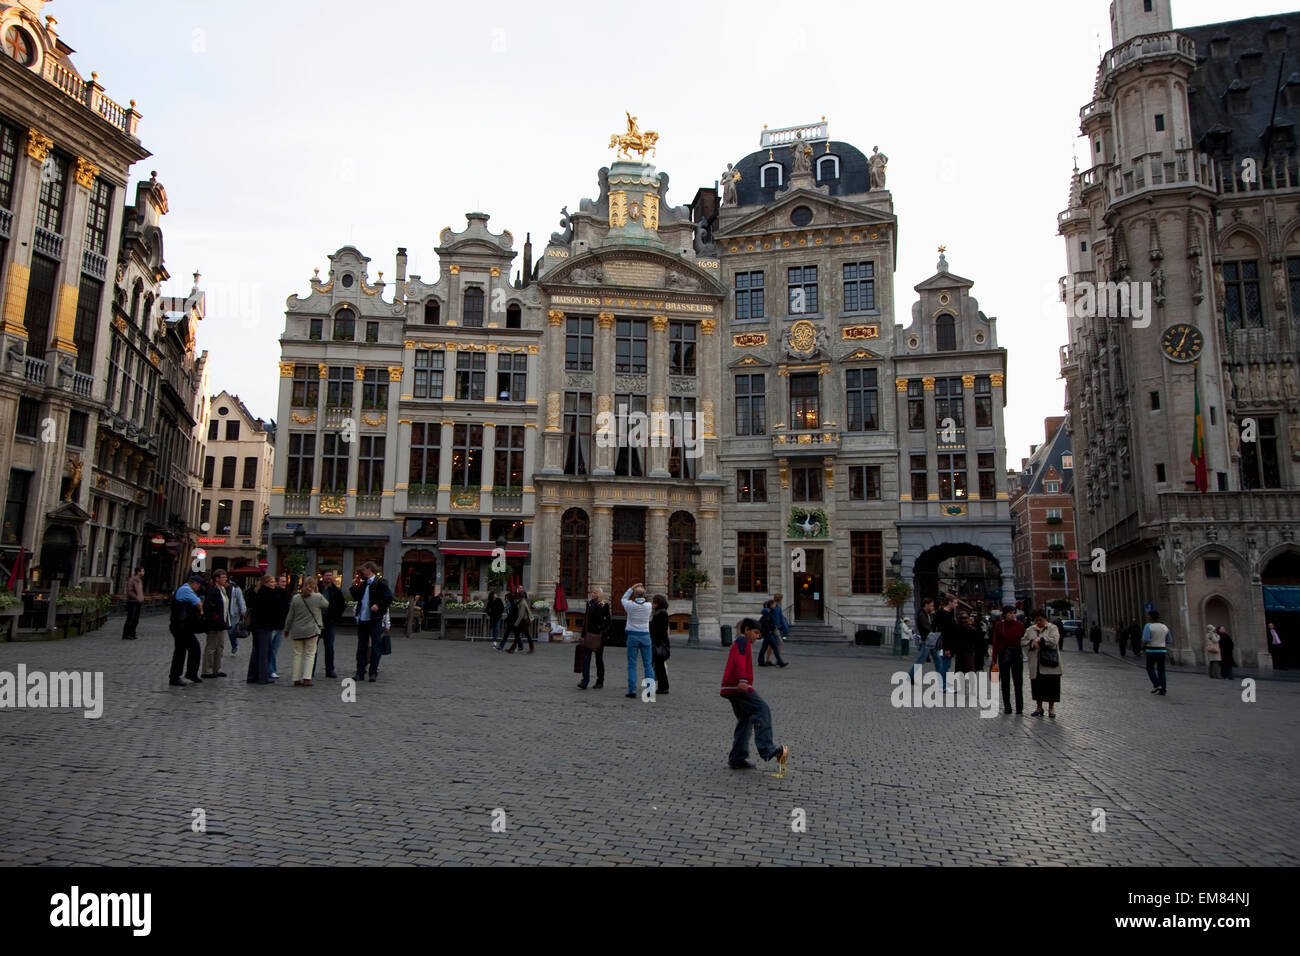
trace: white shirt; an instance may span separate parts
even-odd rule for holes
[[[649,633],[649,624],[653,609],[650,603],[643,598],[639,602],[631,599],[632,590],[630,587],[623,596],[621,602],[627,615],[626,632]]]

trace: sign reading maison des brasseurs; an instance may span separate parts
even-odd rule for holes
[[[690,312],[712,314],[714,310],[710,304],[617,298],[606,298],[583,296],[555,295],[550,298],[553,305],[605,306],[633,307],[661,309],[665,311]]]

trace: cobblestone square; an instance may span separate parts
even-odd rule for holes
[[[894,709],[889,675],[906,666],[877,648],[788,646],[791,667],[756,670],[756,687],[773,708],[776,741],[792,748],[789,776],[774,779],[775,764],[739,773],[726,767],[734,716],[717,691],[725,657],[720,647],[675,648],[668,665],[672,691],[651,703],[625,698],[625,651],[609,647],[604,690],[577,689],[572,644],[539,644],[534,655],[496,653],[488,644],[397,638],[376,684],[362,683],[349,704],[334,681],[291,687],[291,646],[281,646],[279,685],[245,684],[248,644],[224,664],[230,677],[181,689],[166,686],[171,643],[162,616],[145,617],[138,642],[119,640],[120,618],[81,640],[0,645],[0,671],[104,671],[105,704],[99,720],[72,710],[0,710],[0,744],[8,806],[0,826],[0,864],[62,865],[793,864],[1295,865],[1300,859],[1296,796],[1300,683],[1259,680],[1256,703],[1243,703],[1241,684],[1175,670],[1166,699],[1151,695],[1144,672],[1131,660],[1066,650],[1060,719],[980,715],[969,709]],[[338,641],[340,675],[349,673],[356,638],[346,633]],[[191,832],[193,809],[205,810],[206,833]],[[1093,832],[1094,808],[1105,811],[1106,832]],[[504,811],[505,832],[492,829],[496,809]]]

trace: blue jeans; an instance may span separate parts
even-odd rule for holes
[[[491,639],[494,646],[500,642],[501,622],[501,618],[497,618],[491,621]]]
[[[627,638],[628,694],[636,694],[638,690],[637,681],[637,657],[639,652],[643,665],[645,678],[654,679],[651,638],[648,632],[635,632],[629,631],[625,633]]]
[[[378,644],[382,631],[382,617],[376,617],[366,621],[357,621],[358,641],[356,657],[356,673],[358,680],[364,673],[369,662],[369,675],[374,677],[378,673],[380,656]]]
[[[328,621],[323,624],[320,644],[324,646],[325,668],[327,675],[333,675],[335,666],[334,651],[335,625],[333,621]],[[318,652],[313,664],[313,677],[316,670],[316,666],[320,664],[322,655]]]
[[[914,683],[915,679],[914,672],[919,665],[922,671],[924,670],[924,663],[928,660],[932,662],[937,670],[940,668],[939,659],[942,655],[936,648],[928,644],[925,638],[917,638],[920,642],[920,650],[911,668],[909,668],[909,674]]]
[[[277,660],[279,647],[284,633],[283,629],[271,631],[271,641],[269,651],[269,669],[271,674],[278,674]]]
[[[940,675],[942,688],[945,693],[947,689],[947,674],[951,666],[953,658],[945,653],[941,650],[936,650],[936,666],[937,670]]]
[[[1147,651],[1146,656],[1146,667],[1148,675],[1154,687],[1162,691],[1166,691],[1166,652],[1157,652]]]
[[[760,662],[766,661],[769,648],[774,652],[778,664],[784,663],[779,651],[781,639],[775,630],[770,633],[763,636],[759,656]]]
[[[233,627],[228,628],[228,636],[230,641],[232,653],[237,651],[238,640],[236,636],[236,628],[232,626]]]
[[[769,760],[779,752],[772,739],[772,722],[770,708],[756,692],[733,694],[728,697],[737,719],[729,761],[733,766],[745,762],[749,753],[748,738],[752,727],[758,754],[765,760]]]

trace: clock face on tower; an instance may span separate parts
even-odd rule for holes
[[[1176,362],[1190,362],[1199,359],[1204,346],[1203,334],[1195,326],[1185,323],[1178,323],[1166,329],[1162,335],[1161,342],[1162,350],[1169,359]]]

